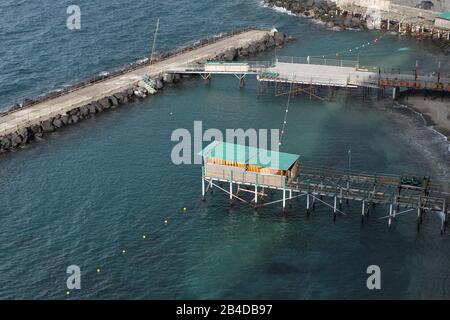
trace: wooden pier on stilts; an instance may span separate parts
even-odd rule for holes
[[[416,214],[417,230],[419,231],[425,214],[437,214],[440,218],[440,234],[446,233],[448,221],[450,194],[450,186],[448,182],[433,181],[430,177],[403,176],[383,174],[374,174],[350,170],[339,170],[302,166],[298,155],[214,141],[200,152],[204,161],[202,169],[202,197],[204,201],[207,191],[216,188],[227,194],[231,203],[236,202],[241,202],[256,208],[272,205],[279,204],[284,212],[293,199],[306,198],[306,212],[308,216],[314,211],[317,203],[327,206],[332,210],[334,222],[338,215],[346,215],[342,208],[342,202],[357,201],[361,206],[361,222],[365,223],[372,208],[379,204],[389,206],[388,214],[378,219],[385,219],[389,228],[399,215],[407,213]],[[281,196],[277,199],[270,199],[269,194]]]
[[[340,90],[350,91],[357,90],[361,92],[363,99],[367,99],[372,92],[377,92],[378,98],[383,97],[387,88],[392,92],[394,100],[402,90],[422,90],[446,93],[450,91],[450,77],[441,77],[440,66],[434,74],[420,74],[417,62],[413,72],[396,72],[392,70],[388,72],[383,71],[378,67],[362,66],[359,61],[330,59],[311,57],[287,57],[277,56],[273,61],[233,62],[220,61],[201,63],[190,63],[169,69],[167,73],[180,74],[200,75],[208,84],[213,75],[235,75],[238,79],[241,87],[245,84],[245,80],[248,75],[255,75],[257,80],[259,93],[265,92],[272,87],[276,96],[286,95],[292,83],[292,94],[304,94],[311,99],[328,100],[319,94],[319,91],[328,90],[329,100]]]

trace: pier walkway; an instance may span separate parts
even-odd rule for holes
[[[345,87],[369,87],[373,88],[388,87],[394,87],[450,91],[450,78],[446,77],[440,77],[436,74],[430,75],[424,75],[416,74],[412,72],[408,73],[402,72],[397,73],[393,72],[383,72],[377,67],[368,67],[360,66],[358,61],[327,59],[304,57],[277,57],[273,65],[265,70],[265,73],[259,76],[259,81],[278,82],[284,82],[304,84],[324,86]]]
[[[137,83],[143,76],[148,75],[152,77],[163,73],[167,70],[182,65],[210,59],[228,50],[245,46],[254,42],[262,40],[271,31],[267,30],[250,30],[225,38],[220,39],[213,43],[199,48],[194,49],[155,63],[150,66],[147,65],[137,69],[133,70],[122,75],[107,79],[101,82],[95,83],[66,94],[10,113],[0,117],[0,134],[7,134],[16,131],[21,128],[35,124],[57,115],[99,100],[103,98],[129,89],[135,87]]]
[[[354,88],[394,88],[394,94],[401,89],[424,89],[437,91],[450,92],[450,78],[435,74],[431,75],[425,75],[413,72],[383,72],[377,67],[369,67],[361,66],[358,61],[316,58],[312,57],[278,57],[272,62],[261,61],[257,62],[247,62],[246,68],[243,68],[244,62],[227,65],[222,68],[212,68],[207,64],[188,64],[167,70],[171,73],[182,74],[199,74],[205,79],[209,79],[213,75],[235,74],[240,80],[247,75],[256,75],[259,82],[267,84],[288,83],[313,86]]]

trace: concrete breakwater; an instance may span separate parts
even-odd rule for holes
[[[74,124],[100,113],[155,94],[166,85],[178,81],[181,76],[164,73],[168,68],[186,63],[212,61],[231,61],[284,45],[289,39],[283,32],[251,29],[231,35],[225,34],[211,42],[200,41],[192,46],[184,48],[176,54],[166,54],[150,65],[146,64],[137,68],[133,66],[118,74],[110,75],[107,80],[88,82],[78,87],[76,86],[67,92],[56,97],[48,96],[40,101],[4,113],[0,118],[0,153],[12,151],[32,142],[37,138],[69,125]]]
[[[290,0],[264,0],[265,5],[272,7],[277,7],[287,9],[295,15],[309,17],[321,21],[329,28],[336,31],[348,29],[357,29],[361,30],[370,29],[377,29],[389,31],[394,31],[399,33],[416,37],[420,39],[430,39],[447,53],[450,51],[450,31],[438,28],[434,26],[435,12],[392,3],[386,0],[371,1],[359,0]]]

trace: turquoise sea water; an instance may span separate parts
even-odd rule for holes
[[[227,196],[217,191],[200,203],[200,165],[175,166],[170,161],[172,131],[178,128],[193,129],[194,120],[203,120],[203,128],[280,128],[287,97],[257,96],[255,80],[250,79],[245,88],[239,88],[237,80],[231,77],[216,77],[208,87],[201,80],[189,79],[141,102],[125,106],[55,133],[22,150],[0,158],[0,200],[3,204],[0,216],[0,298],[66,299],[66,267],[73,264],[79,265],[82,273],[82,290],[71,292],[69,298],[80,299],[188,298],[193,299],[222,298],[320,298],[450,298],[450,248],[448,236],[440,237],[438,217],[429,216],[420,234],[416,234],[414,214],[400,216],[391,230],[376,218],[386,214],[386,208],[378,207],[367,225],[360,226],[359,206],[343,207],[348,214],[333,224],[330,210],[320,205],[308,220],[301,200],[284,214],[276,207],[256,211],[239,204],[229,208]],[[5,106],[19,100],[123,65],[148,55],[156,16],[161,16],[160,50],[171,49],[206,36],[244,26],[276,27],[297,38],[296,42],[276,52],[280,55],[322,55],[354,47],[378,37],[376,32],[333,32],[312,21],[283,14],[261,6],[257,0],[207,1],[78,1],[82,11],[82,30],[75,32],[65,29],[67,1],[6,1],[0,4],[0,61],[0,105]],[[347,166],[347,150],[352,149],[352,167],[356,169],[392,173],[416,172],[444,177],[448,172],[448,159],[443,150],[447,148],[441,137],[421,125],[420,119],[406,112],[383,107],[379,103],[341,97],[326,103],[300,96],[294,98],[291,104],[283,151],[298,153],[306,164],[343,168]],[[360,53],[360,59],[367,64],[412,69],[417,58],[424,70],[432,71],[439,60],[448,69],[450,60],[434,49],[410,39],[389,35]],[[369,291],[366,287],[366,267],[372,264],[380,265],[382,272],[382,291]],[[271,60],[275,52],[267,52],[251,60]]]

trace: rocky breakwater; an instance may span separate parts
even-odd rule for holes
[[[0,152],[12,151],[32,142],[43,135],[50,133],[69,125],[75,124],[83,120],[91,117],[106,110],[113,109],[130,102],[134,101],[140,97],[143,97],[148,93],[139,87],[109,96],[87,105],[75,108],[63,114],[56,115],[38,123],[31,124],[14,132],[1,136],[0,137]]]
[[[287,37],[283,32],[279,32],[274,30],[274,31],[266,35],[262,40],[253,42],[243,47],[233,48],[224,52],[225,53],[220,54],[210,61],[233,61],[237,60],[242,57],[251,56],[265,51],[284,46],[286,43],[295,40],[291,37]]]
[[[26,145],[45,135],[60,129],[66,126],[73,125],[81,121],[92,117],[105,111],[114,109],[127,104],[147,97],[155,94],[167,84],[171,84],[181,79],[180,75],[174,74],[164,74],[151,79],[147,77],[137,82],[133,88],[107,96],[99,100],[80,107],[77,107],[63,114],[59,114],[37,123],[32,123],[11,133],[0,135],[0,153],[17,150]],[[246,46],[230,49],[209,60],[214,61],[231,61],[236,60],[240,57],[244,57],[256,54],[276,47],[280,47],[292,39],[286,36],[284,33],[275,31],[270,33],[261,40],[253,42]]]
[[[298,16],[309,17],[323,22],[329,28],[335,30],[354,29],[358,29],[362,30],[367,29],[366,19],[360,14],[353,14],[338,8],[335,2],[328,0],[264,0],[265,4],[270,7],[274,7],[283,8]]]

